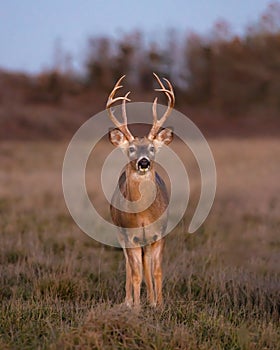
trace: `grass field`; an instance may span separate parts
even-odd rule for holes
[[[191,235],[186,233],[191,213],[187,215],[174,231],[168,235],[164,259],[164,292],[165,304],[163,309],[155,311],[145,304],[145,288],[143,288],[143,307],[139,314],[120,305],[124,298],[125,267],[122,250],[101,245],[80,231],[71,218],[64,203],[61,186],[61,167],[67,144],[52,142],[3,142],[0,146],[0,219],[1,238],[0,251],[0,349],[214,349],[280,349],[280,184],[279,180],[280,168],[280,142],[276,139],[219,139],[209,140],[217,164],[218,180],[217,196],[209,217],[196,234]]]

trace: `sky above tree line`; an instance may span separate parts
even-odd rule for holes
[[[60,48],[71,55],[74,67],[80,68],[83,64],[88,37],[103,36],[119,37],[134,30],[139,30],[156,41],[161,39],[163,35],[168,29],[173,28],[181,33],[192,31],[205,35],[210,31],[216,21],[223,19],[230,23],[233,33],[242,34],[248,25],[255,22],[272,1],[266,0],[214,0],[188,1],[184,0],[166,1],[155,0],[151,1],[145,0],[137,2],[125,0],[115,1],[91,0],[76,1],[72,0],[50,0],[42,2],[31,0],[2,1],[0,12],[0,69],[22,71],[35,73],[45,69],[49,69],[54,66],[55,53],[58,43]]]

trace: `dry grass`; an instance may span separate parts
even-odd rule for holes
[[[215,205],[203,227],[194,235],[185,234],[191,211],[174,231],[168,236],[164,263],[165,279],[164,286],[165,306],[162,310],[154,311],[144,304],[143,309],[138,314],[123,307],[125,271],[122,251],[103,246],[79,231],[66,210],[61,189],[61,165],[66,145],[57,143],[2,143],[0,149],[0,221],[1,235],[0,258],[0,349],[7,349],[223,349],[280,349],[279,317],[280,313],[280,238],[279,233],[280,187],[279,180],[280,166],[279,159],[280,145],[277,139],[253,139],[249,140],[222,139],[211,141],[217,165],[219,183]]]

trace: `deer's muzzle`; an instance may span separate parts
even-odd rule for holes
[[[149,159],[147,157],[144,157],[140,158],[137,162],[136,167],[137,165],[137,169],[140,173],[144,173],[147,172],[150,168],[150,164],[151,164]]]

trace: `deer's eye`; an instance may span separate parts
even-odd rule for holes
[[[153,146],[150,147],[150,152],[154,153],[155,151],[155,147]]]
[[[131,146],[130,148],[129,146],[129,153],[134,153],[135,152],[135,148]]]

